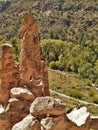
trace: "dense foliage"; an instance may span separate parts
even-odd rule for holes
[[[1,2],[0,0],[0,12],[3,12],[4,11],[10,6],[11,2],[10,0],[5,0],[7,1],[2,0]]]
[[[92,82],[98,84],[98,43],[90,41],[90,40],[85,42],[82,44],[76,44],[64,42],[60,40],[53,40],[50,39],[46,40],[42,40],[41,42],[41,46],[44,53],[46,57],[47,62],[50,67],[50,68],[55,69],[63,70],[73,72],[81,75],[82,77],[90,79]]]
[[[93,42],[89,40],[81,44],[75,44],[71,42],[67,42],[60,40],[46,39],[48,40],[41,40],[41,47],[44,54],[49,67],[53,69],[58,69],[62,71],[62,70],[70,72],[73,72],[78,74],[84,78],[88,78],[89,79],[94,83],[98,84],[98,49],[98,44],[97,42]],[[19,59],[20,47],[20,39],[14,38],[13,37],[10,41],[6,41],[1,35],[0,38],[0,45],[4,44],[5,43],[9,43],[13,45],[14,58],[17,63]]]
[[[2,35],[7,39],[9,39],[13,37],[19,37],[19,29],[21,18],[22,13],[27,12],[31,12],[38,22],[40,30],[40,38],[43,39],[51,38],[52,39],[59,39],[64,40],[69,42],[82,43],[88,40],[95,41],[93,40],[98,41],[98,0],[51,0],[7,0],[7,1],[0,5],[0,35]]]

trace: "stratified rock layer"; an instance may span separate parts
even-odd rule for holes
[[[60,99],[55,99],[52,97],[50,97],[48,79],[48,71],[47,66],[45,62],[45,58],[43,55],[39,44],[38,31],[37,25],[33,18],[31,14],[27,13],[23,15],[21,28],[20,32],[22,40],[19,64],[17,67],[14,62],[13,55],[12,46],[8,44],[3,45],[1,46],[0,63],[0,130],[90,130],[90,128],[94,128],[94,130],[98,130],[98,118],[95,118],[91,119],[85,107],[82,108],[78,110],[75,110],[70,113],[66,115],[65,113],[66,107],[64,104],[62,104]]]

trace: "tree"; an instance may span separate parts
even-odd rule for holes
[[[15,61],[18,62],[20,50],[20,40],[15,38],[12,38],[10,41],[13,47],[14,57]]]

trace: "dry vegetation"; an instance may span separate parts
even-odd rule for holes
[[[42,33],[40,33],[40,38],[42,39],[47,38],[60,39],[77,43],[82,43],[86,40],[98,41],[98,1],[96,0],[85,0],[87,1],[81,0],[61,0],[35,0],[13,0],[9,2],[8,1],[10,0],[7,0],[8,4],[1,4],[0,9],[0,27],[1,27],[0,31],[0,35],[2,35],[8,39],[12,38],[14,36],[18,37],[19,31],[18,31],[20,24],[20,17],[23,12],[31,12],[34,16],[38,22],[39,24],[40,29],[38,30]]]

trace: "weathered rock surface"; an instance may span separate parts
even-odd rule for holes
[[[89,124],[90,128],[92,128],[94,130],[98,130],[98,115],[97,117],[95,116],[96,117],[91,117],[90,122],[90,126]]]
[[[43,54],[41,49],[40,48],[41,60],[41,70],[42,78],[44,85],[44,91],[46,96],[49,96],[50,95],[49,88],[48,77],[48,73],[47,69],[48,71],[47,65],[45,61],[45,58]]]
[[[30,87],[34,87],[32,81],[33,83],[32,79],[36,80],[38,80],[34,82],[37,82],[40,78],[43,82],[44,87],[43,89],[44,91],[41,90],[40,89],[40,94],[41,92],[42,91],[42,95],[41,96],[45,94],[46,95],[50,95],[49,92],[48,76],[47,65],[46,66],[45,61],[42,62],[43,59],[41,59],[41,55],[42,55],[40,51],[39,38],[37,25],[35,21],[34,20],[34,19],[31,14],[26,13],[26,14],[23,15],[21,28],[20,33],[23,40],[22,42],[20,56],[20,60],[21,82],[22,84],[27,85]]]
[[[22,120],[24,118],[29,114],[29,111],[30,103],[26,101],[15,100],[14,98],[14,100],[10,99],[7,110],[7,113],[8,119],[10,123],[11,127],[15,124]]]
[[[32,94],[34,93],[32,93],[28,90],[26,88],[22,88],[18,87],[16,88],[12,88],[11,91],[11,97],[13,98],[17,98],[21,100],[22,98],[22,100],[33,101],[35,98],[36,97]]]
[[[10,125],[9,121],[5,118],[6,119],[1,119],[0,117],[0,129],[3,130],[10,130]]]
[[[13,57],[12,46],[8,44],[5,44],[1,46],[0,62],[0,103],[4,104],[6,106],[8,102],[9,97],[10,99],[9,95],[10,89],[14,86],[18,86],[19,82],[19,77],[20,79],[18,67],[15,66]]]
[[[91,113],[87,112],[87,108],[85,107],[83,107],[77,110],[78,109],[76,109],[71,112],[72,113],[67,114],[67,117],[78,126],[80,126],[84,124],[85,124],[86,121],[90,115],[90,114]]]
[[[29,114],[27,117],[26,117],[21,121],[13,126],[12,130],[40,130],[40,124],[38,120],[33,116]]]
[[[65,106],[62,104],[58,102],[56,102],[58,101],[53,98],[48,96],[45,97],[39,97],[34,100],[30,107],[30,112],[31,114],[36,116],[43,115],[47,115],[47,114],[56,116],[63,115],[65,112]]]
[[[28,85],[28,89],[36,96],[34,97],[39,97],[44,96],[44,85],[42,80],[40,79],[33,79],[33,77],[31,81],[30,79],[30,85]],[[32,86],[33,86],[33,87],[32,88]]]
[[[34,78],[37,79],[41,78],[40,69],[40,60],[41,62],[40,53],[40,49],[38,37],[38,31],[36,23],[33,18],[31,14],[24,14],[22,20],[21,31],[20,31],[22,39],[23,39],[21,47],[20,58],[20,65],[21,75],[21,79],[24,84],[28,84],[30,83],[30,79]]]
[[[70,121],[66,116],[67,115],[62,115],[64,116],[52,117],[48,117],[41,120],[42,130],[88,130],[91,128],[89,126],[90,118],[86,120],[86,121],[82,126],[78,126]]]

